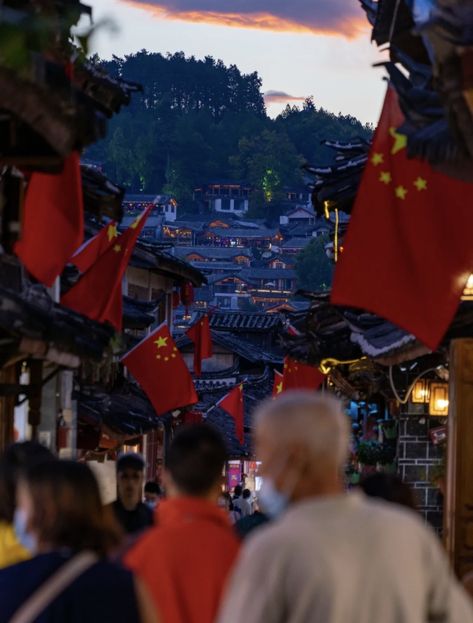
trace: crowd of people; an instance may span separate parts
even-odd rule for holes
[[[262,465],[263,486],[256,494],[240,485],[232,493],[224,491],[222,475],[227,457],[224,441],[215,429],[203,423],[182,427],[175,435],[167,451],[162,483],[144,482],[145,463],[138,454],[123,454],[116,462],[117,499],[103,506],[97,481],[86,463],[59,460],[36,442],[16,443],[0,457],[0,623],[103,623],[363,623],[473,623],[473,605],[470,597],[452,573],[440,542],[416,512],[411,490],[395,477],[378,473],[353,492],[346,489],[343,473],[349,446],[349,426],[340,401],[328,395],[309,392],[288,392],[277,399],[262,403],[255,414],[255,451]]]

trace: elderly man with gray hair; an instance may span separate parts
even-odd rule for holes
[[[219,623],[368,623],[473,623],[473,609],[468,597],[453,576],[437,538],[414,512],[396,505],[365,497],[361,492],[345,492],[343,470],[349,447],[349,423],[339,400],[329,395],[310,392],[288,392],[277,399],[264,402],[256,414],[256,453],[262,464],[263,485],[260,501],[265,511],[275,518],[274,522],[248,539],[233,574],[219,618]]]

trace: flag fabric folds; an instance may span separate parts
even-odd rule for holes
[[[117,225],[116,221],[110,221],[92,238],[79,248],[70,260],[70,263],[77,267],[82,274],[87,271],[112,244],[118,236]]]
[[[152,207],[148,207],[128,229],[118,237],[115,241],[81,277],[78,281],[61,299],[62,304],[99,322],[108,322],[114,326],[116,330],[120,331],[122,327],[122,280],[138,237]]]
[[[318,389],[323,382],[325,378],[324,374],[316,367],[299,362],[286,355],[284,362],[282,386],[282,391],[301,389],[314,390]]]
[[[186,335],[194,342],[194,372],[195,376],[201,376],[202,368],[202,360],[212,357],[213,352],[211,334],[210,330],[209,319],[207,315],[205,315],[186,331]]]
[[[274,370],[274,378],[273,383],[272,396],[275,397],[281,393],[282,393],[283,389],[283,374],[276,370]]]
[[[413,334],[431,349],[437,348],[456,312],[467,278],[473,270],[473,248],[470,234],[473,224],[473,185],[446,176],[432,169],[428,163],[407,157],[407,137],[399,129],[404,120],[395,91],[389,86],[344,243],[344,252],[336,267],[331,299],[332,303],[365,309],[381,316]]]
[[[39,281],[50,287],[59,275],[75,250],[83,243],[83,200],[79,153],[73,152],[65,159],[63,170],[58,174],[33,173],[29,181],[24,202],[21,236],[15,247],[15,252],[30,273]]]
[[[234,419],[236,437],[241,445],[244,445],[244,413],[243,390],[243,385],[241,384],[235,387],[220,400],[216,405],[228,413]]]
[[[146,394],[158,415],[162,415],[175,409],[197,403],[198,399],[190,373],[182,356],[177,348],[167,325],[163,323],[123,357],[122,362],[133,376]]]

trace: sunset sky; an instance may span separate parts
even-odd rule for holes
[[[221,59],[227,64],[236,64],[245,74],[256,70],[263,79],[263,90],[267,95],[268,114],[275,115],[289,102],[297,103],[307,96],[313,95],[315,104],[336,113],[352,114],[364,122],[376,122],[385,88],[382,80],[383,70],[370,66],[381,58],[375,46],[370,43],[370,29],[357,0],[88,0],[93,9],[95,23],[107,17],[115,26],[104,25],[92,40],[92,49],[105,59],[114,54],[120,56],[144,49],[161,53],[181,51],[199,58],[209,55]]]

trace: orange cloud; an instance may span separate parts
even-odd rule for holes
[[[271,90],[264,93],[263,96],[266,104],[270,105],[271,104],[283,103],[294,102],[302,102],[307,98],[304,96],[294,96],[282,91]]]
[[[364,14],[355,1],[339,0],[258,0],[258,11],[254,8],[255,0],[238,0],[238,11],[235,11],[235,3],[231,0],[121,0],[128,5],[141,8],[163,19],[212,24],[223,26],[287,32],[300,32],[326,34],[350,37],[358,36],[368,28]]]

